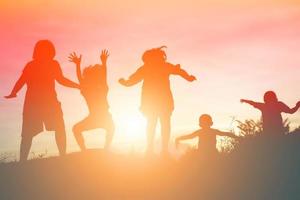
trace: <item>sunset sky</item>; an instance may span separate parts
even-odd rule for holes
[[[199,114],[210,113],[214,119],[214,127],[223,130],[229,130],[234,127],[233,118],[242,120],[248,118],[259,119],[260,113],[252,107],[238,103],[241,97],[261,101],[265,91],[274,90],[281,100],[293,107],[300,98],[300,2],[296,0],[266,1],[233,0],[193,1],[189,0],[181,1],[168,0],[162,1],[155,0],[149,1],[134,0],[124,1],[95,1],[87,0],[79,2],[70,0],[60,1],[44,1],[32,0],[21,2],[0,0],[0,24],[1,28],[0,47],[1,56],[0,81],[1,96],[8,95],[26,63],[31,60],[34,44],[41,39],[49,39],[54,43],[57,53],[56,59],[60,62],[64,75],[76,81],[74,64],[68,62],[68,54],[75,51],[83,55],[83,66],[99,62],[100,49],[106,48],[111,52],[108,63],[109,95],[110,108],[117,127],[113,148],[124,152],[139,151],[145,147],[144,119],[139,111],[140,99],[140,85],[129,88],[122,87],[117,81],[120,77],[126,77],[136,70],[142,63],[141,56],[145,50],[165,45],[169,63],[179,64],[190,73],[195,75],[198,81],[191,83],[177,77],[170,78],[175,102],[175,110],[173,114],[172,137],[195,130],[197,128]],[[16,99],[0,99],[0,151],[18,151],[20,139],[23,100],[26,88],[23,88]],[[63,108],[68,136],[68,152],[78,150],[71,132],[72,125],[87,115],[86,104],[78,91],[57,85],[57,92]],[[35,138],[32,150],[56,152],[54,134],[42,133]],[[104,135],[101,129],[85,134],[88,147],[100,147],[103,143]],[[300,126],[300,111],[295,114],[288,116],[293,127]]]

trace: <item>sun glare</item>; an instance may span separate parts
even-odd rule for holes
[[[117,134],[120,134],[122,138],[124,138],[126,142],[131,144],[132,145],[140,143],[145,140],[146,121],[142,114],[138,112],[134,112],[130,113],[119,113],[119,114],[115,116],[115,122],[117,130]]]

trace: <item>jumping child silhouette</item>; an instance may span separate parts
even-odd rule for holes
[[[264,95],[264,103],[255,102],[250,100],[241,99],[241,103],[245,103],[249,104],[258,109],[262,112],[263,128],[263,132],[268,135],[270,134],[275,135],[281,135],[284,133],[283,120],[281,114],[282,112],[285,113],[293,114],[294,113],[299,109],[300,105],[300,101],[298,102],[294,108],[289,108],[287,105],[280,101],[278,101],[276,93],[272,91],[267,91]]]
[[[210,128],[213,124],[213,122],[211,116],[207,114],[204,114],[200,116],[199,121],[199,126],[202,128],[190,134],[186,135],[176,138],[175,143],[176,143],[176,147],[179,145],[180,141],[190,139],[197,137],[198,137],[198,150],[205,154],[212,154],[217,153],[216,144],[216,136],[225,136],[238,139],[239,137],[230,132],[223,132],[216,129]]]
[[[173,98],[172,93],[170,87],[170,81],[169,79],[170,75],[178,75],[191,82],[197,79],[193,76],[188,74],[185,70],[181,69],[180,65],[175,65],[171,64],[166,61],[167,57],[165,53],[162,49],[163,47],[155,48],[148,50],[143,54],[142,59],[144,63],[141,67],[138,68],[136,72],[131,75],[128,80],[122,79],[119,80],[120,84],[128,87],[136,84],[143,81],[141,99],[141,105],[140,109],[147,118],[147,140],[148,144],[147,151],[148,153],[152,153],[153,149],[153,143],[157,121],[160,120],[161,127],[162,143],[162,152],[167,154],[168,150],[168,146],[170,135],[170,127],[171,129],[170,121],[171,115],[174,108]]]
[[[83,131],[99,128],[105,129],[107,133],[106,138],[105,149],[109,148],[113,137],[114,131],[114,124],[111,115],[109,111],[109,105],[107,99],[108,90],[107,79],[107,59],[109,55],[107,50],[103,50],[100,56],[101,61],[102,65],[97,64],[93,66],[86,67],[81,74],[81,68],[80,70],[81,58],[81,54],[79,58],[76,53],[70,54],[70,62],[76,63],[76,70],[78,79],[80,83],[81,93],[85,99],[89,110],[89,114],[86,118],[74,125],[73,130],[74,135],[78,144],[82,150],[86,150],[86,148],[82,134]]]
[[[16,97],[19,90],[26,84],[27,86],[23,111],[22,135],[20,151],[20,161],[23,161],[27,159],[31,146],[33,137],[39,133],[44,129],[51,131],[55,131],[55,137],[60,155],[64,155],[66,152],[66,140],[64,120],[60,102],[58,101],[55,89],[55,81],[66,87],[79,88],[79,85],[71,81],[63,76],[59,63],[54,59],[55,55],[55,47],[49,40],[41,40],[36,43],[33,54],[33,60],[26,65],[20,77],[16,83],[10,95],[6,96],[6,98],[12,98]]]

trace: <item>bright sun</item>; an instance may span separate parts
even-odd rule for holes
[[[125,139],[128,143],[134,144],[135,143],[139,143],[144,140],[145,140],[146,121],[142,114],[139,112],[134,112],[130,113],[118,113],[114,118],[117,130],[116,130],[119,135],[120,133],[121,138]]]

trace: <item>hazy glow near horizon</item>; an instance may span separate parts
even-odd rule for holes
[[[179,63],[185,69],[199,78],[195,83],[189,83],[176,77],[171,79],[175,102],[175,110],[173,116],[173,136],[191,131],[197,128],[198,115],[208,113],[213,116],[216,128],[227,130],[232,128],[232,119],[259,118],[260,113],[248,106],[239,104],[239,98],[247,98],[260,101],[264,92],[271,89],[277,92],[280,99],[292,107],[300,98],[299,82],[300,66],[300,4],[296,1],[267,1],[253,2],[249,0],[239,2],[235,0],[227,1],[216,0],[208,2],[183,1],[139,1],[135,0],[123,1],[86,1],[82,3],[74,1],[39,1],[31,0],[26,2],[0,1],[1,47],[0,89],[2,96],[8,94],[26,62],[30,61],[35,41],[42,39],[49,39],[55,44],[57,52],[56,58],[60,63],[65,75],[76,81],[75,68],[67,59],[69,53],[73,51],[83,54],[83,66],[99,62],[99,51],[105,47],[110,51],[108,76],[110,89],[109,98],[111,110],[117,127],[117,131],[113,147],[124,151],[142,149],[145,144],[145,121],[139,111],[140,86],[125,89],[116,82],[121,77],[126,77],[142,64],[141,55],[147,49],[163,45],[167,46],[168,61],[175,64]],[[24,88],[18,98],[13,100],[0,99],[0,131],[0,150],[17,150],[19,144]],[[57,86],[58,95],[63,107],[67,130],[70,151],[76,149],[71,132],[71,126],[87,114],[86,104],[78,91]],[[54,135],[41,134],[34,141],[33,150],[54,149]],[[86,133],[88,145],[95,147],[102,145],[103,137],[98,130],[93,133]],[[299,112],[289,117],[293,127],[300,125],[300,116]]]

